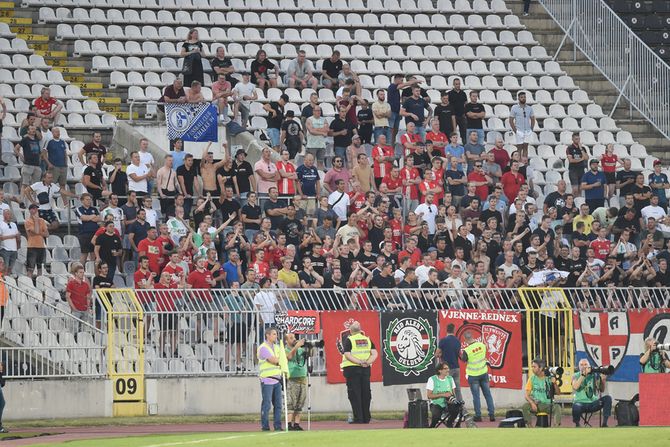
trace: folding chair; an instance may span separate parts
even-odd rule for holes
[[[598,413],[598,426],[599,428],[602,424],[602,407],[598,410],[590,413],[582,413],[580,417],[580,421],[584,427],[591,427],[593,426],[589,423],[594,414]]]

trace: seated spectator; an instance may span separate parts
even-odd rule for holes
[[[163,91],[163,95],[161,99],[163,103],[186,103],[186,93],[184,89],[184,83],[182,78],[178,76],[171,85],[165,87]],[[160,106],[163,111],[165,106]]]
[[[316,91],[318,84],[317,78],[313,75],[314,68],[310,60],[306,60],[306,52],[303,50],[299,50],[298,53],[297,58],[290,62],[287,70],[286,79],[286,83],[289,87],[301,89],[310,87]]]
[[[242,72],[242,81],[233,86],[233,94],[234,106],[233,115],[233,119],[238,121],[241,126],[246,127],[249,123],[251,103],[258,100],[258,96],[256,90],[256,85],[250,82],[250,74],[248,71]]]
[[[339,85],[339,76],[342,70],[343,64],[340,58],[340,51],[334,50],[330,58],[324,59],[322,66],[322,84],[324,88],[335,90]]]
[[[212,69],[217,76],[217,77],[224,76],[226,81],[230,83],[231,88],[234,88],[239,81],[235,77],[231,76],[235,73],[235,69],[230,58],[225,56],[225,49],[223,46],[219,46],[216,50],[214,59],[213,57],[210,63]]]
[[[232,98],[234,95],[231,82],[227,80],[226,76],[223,74],[218,74],[216,82],[213,83],[211,87],[212,91],[212,99],[217,108],[221,121],[225,124],[230,121],[228,114],[229,110],[228,106],[229,98]],[[203,102],[201,101],[192,101],[189,99],[193,88],[191,88],[187,94],[187,98],[188,102]],[[234,106],[236,110],[240,106],[236,104]]]
[[[40,92],[40,97],[34,100],[33,104],[35,108],[36,118],[47,118],[53,123],[55,123],[63,107],[61,103],[51,96],[51,92],[49,88],[43,87]]]
[[[202,84],[198,81],[193,81],[190,85],[189,89],[186,93],[186,103],[201,103],[206,102],[202,92]]]

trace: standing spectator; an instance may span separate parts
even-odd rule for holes
[[[608,183],[604,173],[598,170],[598,159],[591,159],[589,163],[590,170],[588,172],[584,173],[581,179],[581,189],[584,190],[585,201],[589,208],[589,212],[592,213],[596,210],[594,209],[604,206],[605,200],[605,185]]]
[[[158,214],[152,207],[153,203],[153,199],[148,196],[142,197],[142,203],[141,205],[144,210],[146,214],[146,220],[150,226],[158,227]]]
[[[373,103],[371,107],[374,119],[374,126],[373,130],[374,136],[374,142],[378,144],[380,135],[386,135],[386,142],[392,142],[391,130],[389,120],[392,114],[389,103],[385,102],[386,96],[386,92],[382,89],[378,89],[376,93],[377,100]]]
[[[353,123],[347,120],[347,109],[343,107],[340,107],[338,116],[330,123],[330,135],[333,136],[334,151],[335,157],[340,157],[346,161],[347,157],[346,152],[346,148],[351,144],[353,135],[357,133],[356,125]]]
[[[466,159],[464,147],[458,143],[458,134],[454,132],[450,136],[450,142],[445,148],[445,156],[448,158],[447,169],[453,169],[461,172],[465,172],[467,160]],[[455,163],[455,167],[451,165]]]
[[[184,159],[187,153],[184,150],[184,141],[180,138],[176,138],[170,142],[171,149],[169,153],[173,158],[173,169],[177,169],[184,164]]]
[[[4,262],[3,269],[0,269],[0,274],[11,275],[15,263],[18,256],[18,250],[21,245],[21,236],[17,225],[13,220],[13,216],[10,209],[5,209],[2,211],[3,215],[3,220],[0,220],[0,257]]]
[[[485,143],[485,133],[483,129],[483,121],[486,116],[485,108],[482,104],[478,103],[478,91],[472,90],[469,95],[470,101],[464,107],[467,129],[467,137],[473,132],[477,132],[477,144],[482,145]]]
[[[303,200],[304,207],[306,212],[311,215],[316,208],[316,202],[321,190],[319,171],[314,166],[314,155],[309,153],[304,157],[303,164],[296,169],[297,179],[297,187],[298,193]]]
[[[142,240],[137,244],[138,256],[142,257],[147,256],[149,263],[149,270],[153,273],[155,277],[159,277],[161,270],[160,266],[163,255],[163,246],[161,241],[157,237],[157,229],[153,226],[148,229],[146,238]]]
[[[268,59],[265,50],[257,50],[256,58],[251,62],[251,82],[256,85],[265,92],[267,92],[268,88],[277,86],[276,73],[270,73],[276,70],[275,64]]]
[[[75,209],[74,213],[78,220],[78,236],[81,252],[80,259],[80,263],[84,265],[89,256],[93,254],[94,250],[92,243],[92,239],[98,228],[98,224],[101,220],[99,210],[92,205],[92,196],[85,192],[81,197],[81,206]]]
[[[338,217],[340,224],[347,221],[347,212],[350,205],[350,198],[345,189],[345,181],[342,179],[338,179],[335,184],[337,189],[330,193],[328,200],[328,204]]]
[[[112,215],[114,225],[119,235],[124,235],[124,222],[125,216],[122,208],[118,207],[119,201],[118,196],[111,194],[109,200],[109,202],[107,207],[101,211],[101,220],[106,221],[107,216]]]
[[[57,119],[63,107],[61,103],[51,96],[51,92],[49,88],[43,87],[40,92],[40,97],[36,98],[33,103],[36,115],[39,118],[47,118],[52,122],[56,122]]]
[[[295,88],[302,89],[311,87],[312,89],[317,90],[318,84],[317,78],[313,75],[314,69],[312,62],[306,59],[306,52],[303,50],[299,50],[296,58],[289,63],[286,76],[286,82],[290,88]]]
[[[373,111],[369,107],[369,102],[365,99],[361,99],[360,103],[361,109],[357,113],[356,117],[359,125],[358,130],[358,135],[360,136],[362,144],[371,144],[372,140],[373,127],[375,120],[373,115]]]
[[[186,218],[190,218],[193,204],[193,198],[200,195],[200,184],[196,167],[194,165],[194,160],[192,154],[186,154],[184,161],[184,165],[177,168],[176,174],[180,188],[179,189],[184,195],[184,214]]]
[[[126,197],[128,194],[128,178],[126,172],[123,171],[123,163],[120,158],[116,158],[114,161],[113,169],[108,178],[108,182],[111,186],[111,193],[119,197],[119,205],[122,206],[126,203]]]
[[[26,231],[27,239],[26,268],[27,276],[33,278],[33,271],[42,265],[42,273],[46,274],[44,268],[44,264],[46,260],[46,239],[48,236],[48,231],[47,222],[38,216],[38,205],[32,204],[29,207],[29,216],[25,219],[24,227]]]
[[[73,277],[68,281],[65,292],[66,299],[70,307],[72,315],[79,320],[86,322],[90,322],[92,305],[91,294],[92,290],[90,285],[85,277],[85,270],[82,264],[75,264],[70,271]],[[77,327],[80,325],[75,323]]]
[[[433,156],[439,156],[441,157],[445,155],[445,149],[449,141],[447,135],[440,131],[440,126],[438,118],[434,118],[430,120],[431,126],[431,131],[426,133],[426,144],[432,144],[433,148],[433,152],[428,155]]]
[[[137,212],[135,221],[127,227],[127,231],[128,235],[130,248],[134,258],[139,251],[138,248],[138,244],[147,237],[148,232],[151,226],[146,220],[146,209],[140,208]]]
[[[438,119],[440,132],[449,135],[454,132],[457,126],[453,107],[449,101],[450,97],[448,92],[444,91],[441,95],[441,103],[436,106],[434,112],[434,116]]]
[[[620,207],[624,206],[626,196],[633,193],[634,186],[638,172],[631,170],[632,165],[631,160],[626,157],[623,161],[623,170],[617,172],[616,177],[616,187],[619,192],[619,203]]]
[[[346,151],[347,155],[348,163],[347,168],[351,170],[357,163],[359,155],[364,155],[367,157],[368,150],[362,144],[361,137],[358,135],[354,135],[352,138],[352,142],[350,146],[348,146]]]
[[[572,144],[566,148],[566,154],[568,161],[568,169],[570,182],[572,186],[572,191],[575,196],[580,195],[580,183],[585,172],[587,160],[589,155],[585,147],[581,145],[579,133],[573,133],[572,138]]]
[[[340,58],[340,51],[334,50],[330,58],[325,59],[322,64],[322,70],[321,72],[322,78],[321,82],[324,87],[335,91],[339,84],[338,78],[343,68],[343,63]]]
[[[525,183],[525,179],[523,175],[519,172],[519,161],[512,161],[510,171],[506,172],[501,178],[502,188],[503,186],[503,191],[509,202],[513,202],[516,198],[522,185]]]
[[[424,222],[428,223],[428,232],[431,237],[435,234],[436,228],[435,218],[436,218],[438,209],[436,205],[433,203],[434,195],[431,191],[430,193],[425,194],[424,203],[420,204],[414,211],[417,216]]]
[[[264,147],[261,154],[261,159],[256,162],[254,166],[254,170],[256,177],[257,192],[260,194],[268,194],[270,189],[276,187],[277,183],[281,178],[276,166],[271,159],[271,149],[267,147]]]
[[[68,163],[67,148],[65,142],[60,139],[61,129],[57,127],[52,128],[52,138],[46,143],[46,150],[43,156],[47,164],[48,169],[52,174],[55,182],[60,186],[61,190],[64,190],[67,182]]]
[[[281,126],[280,143],[281,147],[285,147],[288,151],[290,160],[294,160],[297,154],[302,154],[302,143],[304,140],[304,134],[298,121],[294,119],[294,112],[290,110],[285,113],[285,119]]]
[[[337,182],[341,179],[344,183],[346,193],[349,191],[349,187],[351,176],[349,172],[344,165],[343,157],[337,156],[333,160],[333,168],[327,172],[323,179],[323,186],[329,193],[334,191],[337,187]]]
[[[197,29],[190,29],[187,35],[186,40],[182,45],[180,53],[180,57],[184,58],[182,72],[184,76],[184,84],[190,86],[193,81],[197,81],[201,84],[204,84],[204,76],[202,60],[206,56],[203,50],[203,46],[199,39],[199,35]]]
[[[357,163],[351,172],[354,185],[360,186],[360,190],[363,194],[374,189],[373,171],[370,165],[368,157],[363,152],[357,155]],[[400,184],[402,182],[399,178]]]
[[[211,87],[212,93],[212,100],[217,106],[218,113],[219,113],[221,122],[225,124],[231,120],[228,116],[228,102],[229,98],[233,97],[232,87],[231,83],[224,74],[220,73],[217,77],[217,81],[213,83]],[[235,104],[235,108],[237,108],[237,104]],[[219,47],[220,50],[222,47]]]
[[[418,84],[418,80],[413,80],[408,82],[404,82],[404,76],[401,74],[394,74],[392,82],[387,89],[388,101],[391,111],[390,121],[391,131],[391,138],[388,142],[392,144],[395,144],[400,122],[401,114],[400,116],[401,104],[401,89]]]
[[[546,215],[548,213],[548,209],[552,207],[556,208],[559,212],[565,208],[566,204],[566,194],[567,186],[566,181],[562,179],[557,182],[557,190],[552,192],[547,195],[544,201],[543,207],[543,211]]]
[[[96,264],[104,263],[107,267],[106,279],[111,283],[116,272],[117,262],[121,255],[122,243],[120,237],[116,234],[115,229],[114,222],[107,222],[105,225],[105,232],[102,234],[96,237],[94,252]]]
[[[455,331],[455,327],[453,323],[447,325],[446,331],[447,335],[443,338],[439,340],[438,347],[435,356],[448,365],[450,370],[449,375],[453,378],[455,385],[455,392],[456,396],[459,401],[463,400],[460,388],[460,370],[459,357],[461,349],[461,344],[458,338],[454,335]]]
[[[289,150],[284,149],[281,153],[281,159],[275,163],[280,178],[277,182],[277,187],[279,196],[285,199],[289,199],[295,196],[296,192],[296,183],[297,175],[295,166],[291,163]]]
[[[659,198],[658,205],[666,210],[668,206],[667,190],[670,189],[670,183],[666,174],[661,172],[662,166],[662,162],[656,159],[653,163],[653,172],[649,174],[648,179],[649,185],[654,195]]]
[[[152,174],[152,178],[155,177],[155,161],[152,154],[148,150],[149,142],[147,138],[140,139],[139,148],[140,163],[148,168]],[[153,194],[153,183],[151,179],[147,179],[147,190],[148,194]]]
[[[88,156],[88,164],[83,173],[82,183],[86,188],[87,192],[91,195],[93,201],[93,205],[97,207],[97,201],[104,197],[108,197],[112,192],[107,190],[107,185],[103,175],[102,170],[99,168],[98,155],[93,153]]]
[[[130,154],[131,160],[131,164],[127,166],[126,171],[128,179],[128,188],[129,192],[135,192],[138,197],[143,197],[147,195],[148,187],[148,179],[152,178],[153,174],[148,167],[140,162],[140,155],[136,150]]]
[[[306,121],[309,117],[313,116],[313,109],[319,105],[319,98],[318,93],[312,92],[309,97],[309,103],[302,108],[301,117],[301,122],[306,129]]]
[[[215,163],[214,160],[213,153],[209,151],[212,143],[210,142],[204,149],[201,155],[200,166],[200,174],[203,184],[203,189],[202,191],[203,195],[218,196],[220,192],[217,180],[217,172],[225,165],[226,161],[225,157],[221,160]],[[224,142],[223,147],[224,152],[226,147]]]
[[[238,82],[236,78],[232,76],[235,72],[235,69],[230,58],[225,56],[225,48],[221,45],[216,49],[215,56],[210,62],[210,64],[214,73],[220,76],[223,75],[230,84],[231,88],[235,87]]]
[[[509,164],[510,160],[510,155],[504,147],[504,142],[501,137],[497,137],[494,146],[489,153],[493,154],[493,160],[488,161],[494,162],[500,167],[501,173],[498,178],[502,176],[502,170],[506,168]]]
[[[102,164],[104,160],[107,153],[107,149],[102,143],[102,136],[100,132],[94,132],[92,135],[92,140],[83,146],[78,155],[83,166],[87,163],[87,158],[89,154],[94,153],[98,154],[98,158],[99,168],[102,168]]]
[[[239,197],[241,205],[245,204],[249,194],[256,191],[256,183],[253,169],[250,163],[246,159],[247,153],[242,149],[238,149],[235,155],[235,159],[233,165],[235,172],[235,176],[239,192]]]
[[[174,216],[175,204],[175,198],[178,192],[178,185],[176,172],[172,169],[173,161],[173,157],[170,155],[166,155],[164,159],[164,165],[157,172],[156,179],[158,191],[160,199],[161,212],[166,218],[169,217]]]
[[[405,100],[400,110],[400,115],[405,117],[405,124],[414,123],[416,127],[416,131],[421,137],[423,140],[426,132],[425,127],[430,117],[431,111],[429,103],[425,99],[421,97],[421,88],[416,85],[412,87],[412,96]]]
[[[42,172],[40,165],[41,153],[40,139],[35,125],[29,126],[26,134],[17,145],[16,143],[14,150],[17,157],[23,164],[21,171],[21,178],[22,194],[27,198],[27,188],[40,180]]]
[[[237,83],[233,88],[234,109],[233,114],[233,119],[237,119],[239,113],[239,124],[244,127],[248,125],[249,121],[251,102],[259,99],[256,90],[256,85],[250,82],[250,74],[247,70],[242,73],[242,82]]]
[[[640,211],[644,208],[649,205],[651,196],[653,195],[650,187],[644,184],[644,176],[642,173],[638,173],[636,177],[636,181],[633,187],[634,205],[636,210]]]
[[[404,150],[403,156],[405,156],[416,153],[420,146],[423,148],[422,138],[420,134],[416,132],[416,126],[414,122],[409,122],[406,126],[406,133],[403,134],[400,139],[400,142]],[[415,165],[419,165],[415,159]],[[430,154],[425,154],[429,157],[430,157]]]
[[[307,118],[305,124],[307,132],[306,139],[306,152],[317,160],[318,169],[322,170],[324,169],[324,165],[326,142],[326,137],[330,134],[329,125],[325,118],[321,116],[322,110],[318,104],[313,107],[313,115]]]
[[[616,189],[616,167],[622,164],[617,155],[613,153],[614,149],[614,145],[610,142],[606,147],[605,152],[601,158],[602,169],[607,181],[606,196],[609,201],[614,194]]]
[[[266,118],[267,126],[266,131],[272,146],[275,151],[279,151],[280,139],[280,132],[281,126],[284,120],[284,107],[289,101],[288,95],[282,94],[278,101],[273,101],[263,105],[263,108],[268,114]]]
[[[523,16],[527,16],[529,15],[529,11],[531,0],[524,0],[523,3]]]
[[[510,125],[512,130],[516,136],[516,145],[521,157],[528,157],[528,144],[532,142],[533,132],[536,123],[535,116],[533,109],[526,104],[526,93],[521,91],[517,94],[518,104],[513,105],[510,110]]]
[[[395,160],[394,150],[392,146],[387,145],[386,137],[384,134],[380,134],[377,139],[377,144],[372,148],[373,170],[376,188],[379,188],[384,177],[390,172]]]
[[[466,136],[467,122],[465,114],[465,105],[467,101],[467,97],[465,93],[461,88],[461,79],[457,78],[454,78],[453,83],[453,88],[449,92],[449,102],[453,108],[454,116],[462,142],[466,142]],[[454,127],[454,131],[456,131],[456,127]]]
[[[483,143],[479,141],[479,136],[477,129],[474,129],[468,132],[469,141],[464,145],[465,155],[468,163],[467,170],[467,175],[474,171],[474,167],[477,162],[481,163],[485,158],[485,149]]]

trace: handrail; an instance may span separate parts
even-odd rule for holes
[[[602,0],[539,0],[547,12],[566,34],[559,48],[559,52],[567,36],[571,38],[575,45],[596,68],[609,80],[619,93],[618,97],[610,114],[612,116],[622,97],[626,98],[632,106],[642,115],[666,138],[670,139],[670,66],[635,34],[611,8]]]

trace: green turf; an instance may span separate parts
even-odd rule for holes
[[[201,447],[310,447],[339,447],[349,445],[357,447],[374,447],[397,446],[407,447],[450,446],[458,447],[465,446],[508,447],[529,445],[548,446],[558,445],[567,447],[622,446],[667,447],[670,443],[670,428],[639,428],[579,429],[572,428],[552,429],[474,429],[372,430],[318,431],[306,433],[207,433],[187,435],[165,435],[77,441],[60,444],[40,444],[40,446],[57,445],[72,447],[164,447],[196,446]]]

